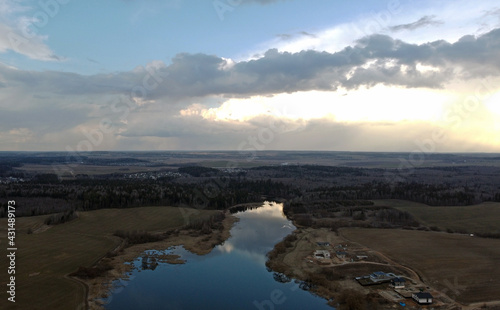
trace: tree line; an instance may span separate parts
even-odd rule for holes
[[[179,170],[195,177],[186,177],[181,180],[165,178],[154,180],[147,179],[141,180],[131,179],[102,178],[71,180],[59,180],[55,174],[40,174],[22,183],[0,184],[0,218],[6,215],[6,201],[15,199],[18,203],[18,216],[28,216],[63,212],[67,210],[93,210],[105,208],[123,208],[143,206],[158,206],[165,205],[224,210],[237,204],[276,199],[311,201],[360,201],[374,199],[401,199],[424,203],[430,205],[471,205],[487,200],[500,201],[500,192],[485,197],[475,187],[455,186],[448,184],[431,184],[413,181],[393,183],[373,180],[358,184],[353,183],[346,185],[332,183],[328,186],[321,185],[304,187],[300,184],[298,178],[288,178],[290,172],[307,175],[311,171],[330,174],[355,177],[364,174],[363,170],[358,168],[346,168],[313,166],[309,167],[292,166],[287,168],[279,167],[257,167],[254,171],[283,171],[288,173],[286,178],[263,178],[244,176],[232,176],[222,175],[209,168],[197,167],[193,168],[185,167]],[[328,212],[327,208],[321,212]]]

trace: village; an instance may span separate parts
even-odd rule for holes
[[[314,266],[335,271],[350,266],[354,271],[358,265],[360,274],[343,280],[341,285],[353,288],[364,293],[376,293],[387,301],[389,308],[402,309],[447,309],[455,304],[448,296],[424,284],[415,272],[406,271],[401,273],[380,271],[385,270],[389,267],[394,267],[395,263],[381,254],[356,244],[344,241],[338,236],[334,238],[336,242],[331,242],[320,239],[316,236],[310,235],[302,240],[308,242],[312,250],[303,260],[310,266]],[[365,270],[375,270],[370,273]],[[332,239],[330,234],[328,239]],[[400,268],[392,268],[395,270]]]

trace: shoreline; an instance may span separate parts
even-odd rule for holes
[[[355,307],[360,306],[353,300],[370,300],[370,306],[384,307],[386,305],[385,298],[370,289],[355,282],[353,272],[357,273],[356,269],[371,272],[379,270],[386,272],[392,272],[400,274],[406,278],[417,282],[419,279],[414,279],[415,275],[405,270],[398,264],[393,265],[382,259],[373,261],[360,261],[354,262],[337,258],[334,249],[329,246],[342,244],[351,248],[355,245],[340,235],[323,228],[299,227],[282,241],[271,251],[266,265],[274,271],[283,274],[288,277],[307,282],[312,285],[311,291],[325,299],[328,305],[334,308],[339,307],[338,303],[351,303]],[[320,260],[313,257],[312,253],[319,248],[328,249],[334,253],[330,259]],[[324,247],[318,246],[316,242],[329,242],[328,246]],[[344,309],[346,305],[341,305],[339,309]],[[379,253],[375,254],[370,254],[378,257]]]
[[[218,245],[226,241],[230,236],[230,230],[239,219],[227,211],[226,216],[222,222],[223,226],[223,230],[213,230],[208,234],[202,234],[193,230],[180,229],[166,239],[160,241],[133,245],[122,249],[118,255],[113,257],[103,257],[98,261],[108,265],[112,268],[103,275],[92,279],[84,279],[68,276],[68,278],[74,279],[86,286],[88,289],[85,302],[88,309],[95,310],[103,310],[105,303],[102,299],[109,297],[113,289],[113,282],[120,279],[124,280],[128,279],[128,275],[133,269],[132,262],[143,253],[148,250],[155,250],[162,251],[168,249],[169,247],[182,245],[187,250],[198,255],[205,255],[209,253]],[[176,255],[164,255],[159,257],[158,261],[174,264],[181,264],[185,262]]]
[[[324,228],[299,227],[275,246],[268,256],[267,267],[290,278],[308,282],[314,286],[311,291],[327,300],[328,304],[333,307],[346,308],[346,303],[359,306],[354,299],[370,300],[368,306],[382,307],[384,309],[390,308],[398,302],[403,300],[407,305],[409,309],[422,309],[413,300],[406,298],[394,298],[393,289],[389,284],[382,284],[378,286],[363,286],[356,282],[355,278],[363,274],[368,275],[377,271],[396,274],[406,279],[406,289],[417,291],[423,289],[430,292],[435,296],[432,307],[436,309],[460,309],[469,310],[486,309],[500,309],[500,300],[490,300],[468,303],[459,302],[447,295],[448,291],[437,288],[434,284],[425,279],[413,268],[402,264],[389,258],[386,254],[360,244],[347,238],[341,229],[338,234]],[[327,250],[332,254],[330,259],[318,259],[314,257],[313,252],[320,249]],[[339,258],[336,251],[348,251],[351,258]],[[327,245],[318,245],[318,243],[327,243]],[[355,258],[361,254],[361,258]]]

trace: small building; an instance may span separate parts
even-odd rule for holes
[[[396,277],[391,280],[392,285],[397,289],[398,288],[404,288],[405,286],[405,279],[400,277]]]
[[[413,292],[412,297],[417,303],[422,304],[431,304],[433,301],[433,297],[430,293],[426,292],[420,292],[418,293],[414,293]]]
[[[336,256],[341,259],[342,259],[346,258],[347,254],[346,252],[342,251],[336,251]]]
[[[384,272],[380,271],[378,271],[371,274],[370,277],[371,280],[376,283],[384,283],[389,282],[393,279],[391,278],[397,277],[393,274],[388,274]]]
[[[330,243],[328,242],[317,242],[317,245],[322,246],[330,246]]]
[[[316,250],[314,253],[314,257],[317,259],[330,259],[330,252],[326,250]]]

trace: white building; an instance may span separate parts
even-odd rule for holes
[[[414,293],[413,292],[412,297],[417,303],[422,304],[431,304],[433,300],[433,296],[429,293],[425,292],[420,292],[418,293]]]
[[[317,259],[330,259],[330,252],[326,250],[316,250],[314,253],[314,257]]]
[[[396,288],[404,288],[405,286],[405,279],[400,277],[395,277],[397,278],[393,278],[391,281],[395,289]]]

